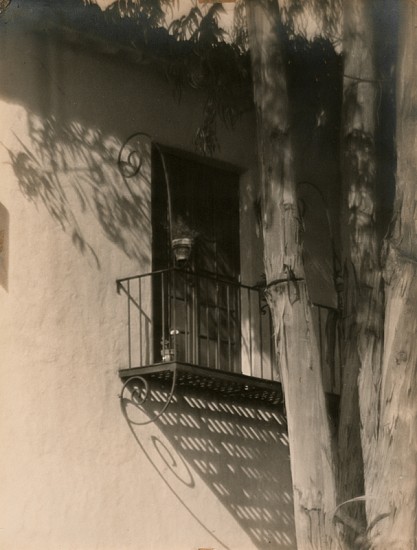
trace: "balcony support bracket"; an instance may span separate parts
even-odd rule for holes
[[[138,375],[134,375],[129,377],[125,380],[119,397],[122,403],[127,400],[139,408],[146,402],[150,394],[150,387],[148,381],[144,376]],[[173,369],[172,374],[171,387],[167,398],[160,411],[158,412],[150,418],[142,422],[134,422],[138,425],[145,425],[154,422],[164,414],[172,401],[175,391],[177,379],[177,371]],[[126,396],[128,391],[130,391],[130,398]]]

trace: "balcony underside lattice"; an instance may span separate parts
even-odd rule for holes
[[[237,400],[256,401],[266,405],[276,405],[283,404],[281,383],[274,381],[270,381],[235,373],[230,373],[219,370],[177,362],[171,362],[147,366],[120,370],[119,374],[122,380],[126,381],[130,378],[138,376],[162,386],[170,387],[175,373],[176,378],[175,385],[177,390],[186,387],[189,391],[216,394]]]

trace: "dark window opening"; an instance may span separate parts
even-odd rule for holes
[[[238,285],[240,268],[239,233],[239,175],[235,172],[212,166],[169,151],[163,153],[170,182],[173,234],[177,225],[187,226],[195,237],[191,256],[185,270],[168,272],[153,289],[154,347],[155,362],[174,360],[235,372],[240,372],[240,302]],[[152,231],[153,271],[172,267],[166,183],[159,153],[155,148],[152,155]]]

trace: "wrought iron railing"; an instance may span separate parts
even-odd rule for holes
[[[272,335],[272,323],[262,288],[249,286],[207,274],[203,274],[173,268],[117,280],[118,292],[127,296],[127,332],[128,368],[137,367],[175,361],[230,372],[245,374],[269,380],[279,380]],[[326,390],[336,394],[340,385],[340,363],[338,359],[337,317],[333,309],[322,306],[314,306],[313,322],[318,335]]]

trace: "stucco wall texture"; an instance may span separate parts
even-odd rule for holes
[[[284,422],[280,414],[208,399],[203,402],[180,394],[160,422],[137,427],[133,417],[141,412],[122,410],[118,396],[122,387],[117,372],[127,363],[125,302],[116,293],[115,279],[151,270],[150,171],[129,182],[129,190],[116,168],[119,145],[135,130],[147,131],[158,142],[192,152],[194,131],[200,119],[203,98],[187,92],[179,104],[173,100],[171,90],[155,71],[123,62],[123,56],[110,56],[50,38],[47,33],[18,32],[9,21],[0,31],[0,225],[7,234],[7,250],[3,247],[2,264],[7,273],[0,284],[0,430],[2,449],[0,456],[0,547],[4,550],[173,550],[294,548],[289,460]],[[255,169],[254,125],[249,115],[234,133],[221,131],[219,158],[243,168],[242,190],[242,217],[247,239],[258,242],[257,234],[247,235]],[[244,257],[249,278],[258,276],[257,269]]]

